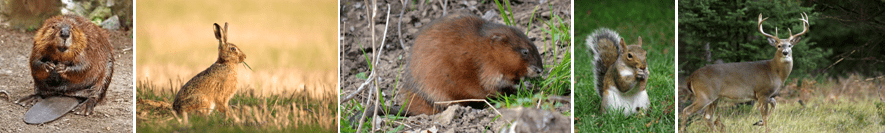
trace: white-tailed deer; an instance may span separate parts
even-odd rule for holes
[[[762,116],[762,120],[753,124],[763,126],[767,123],[767,118],[776,105],[774,96],[782,87],[786,79],[791,73],[793,62],[791,48],[798,43],[802,35],[807,33],[809,26],[807,14],[803,13],[800,19],[803,23],[803,31],[795,35],[791,34],[789,38],[785,39],[780,39],[775,35],[768,34],[763,31],[762,23],[768,18],[763,19],[760,13],[758,20],[758,31],[763,35],[767,37],[770,44],[778,49],[771,60],[766,60],[751,62],[742,62],[719,64],[712,64],[701,68],[692,73],[686,80],[686,85],[692,96],[693,102],[683,110],[680,116],[680,130],[684,130],[687,120],[693,115],[701,113],[709,126],[715,130],[721,129],[722,125],[718,118],[714,120],[718,116],[716,113],[716,105],[719,100],[724,100],[737,102],[756,101]]]

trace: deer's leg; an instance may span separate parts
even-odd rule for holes
[[[722,118],[719,115],[717,110],[718,100],[716,100],[714,101],[706,107],[706,110],[704,116],[707,122],[708,127],[715,131],[721,131],[722,126],[719,120]]]
[[[680,131],[685,130],[688,121],[691,117],[692,115],[703,112],[705,110],[709,107],[708,105],[714,101],[709,99],[705,97],[702,97],[696,94],[694,99],[696,100],[690,105],[685,108],[680,115]]]
[[[753,125],[760,126],[765,126],[767,123],[768,125],[767,118],[770,114],[771,108],[775,106],[774,100],[772,97],[766,96],[761,96],[763,97],[757,96],[757,105],[760,107],[758,107],[761,114],[761,120],[753,124]]]

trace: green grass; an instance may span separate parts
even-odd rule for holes
[[[674,132],[675,116],[674,90],[675,78],[674,70],[675,64],[675,11],[673,1],[595,1],[591,2],[577,1],[575,7],[575,32],[576,38],[575,57],[577,61],[574,67],[576,80],[575,104],[576,130],[582,132]],[[599,112],[600,100],[595,90],[592,62],[592,58],[587,50],[585,38],[600,27],[606,27],[618,32],[620,36],[624,38],[628,45],[635,44],[638,36],[643,38],[643,48],[647,50],[647,60],[651,73],[647,86],[651,104],[648,111],[627,116],[616,113],[603,114]]]
[[[216,110],[210,115],[202,116],[191,113],[189,120],[190,125],[180,124],[174,117],[171,108],[152,108],[141,104],[137,105],[138,117],[136,127],[136,132],[337,132],[336,117],[337,104],[334,100],[312,99],[309,94],[301,93],[281,94],[261,96],[253,92],[239,92],[229,101],[237,117],[243,121],[236,122]],[[148,83],[140,83],[137,87],[137,95],[138,99],[151,100],[171,104],[176,94],[168,88],[156,89]],[[323,94],[331,98],[336,94]]]

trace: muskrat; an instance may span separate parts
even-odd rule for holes
[[[405,103],[406,115],[435,114],[445,109],[448,104],[436,104],[435,102],[469,99],[484,99],[495,96],[504,92],[512,92],[516,90],[521,79],[525,77],[540,77],[543,70],[542,59],[537,48],[521,30],[513,27],[491,22],[471,14],[456,13],[444,16],[422,27],[409,54],[404,88],[400,89],[401,99]],[[485,104],[473,102],[462,102],[458,104],[482,108]]]

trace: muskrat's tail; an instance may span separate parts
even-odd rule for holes
[[[617,60],[618,56],[621,51],[620,45],[618,45],[622,40],[618,33],[614,31],[607,28],[599,28],[586,38],[587,43],[586,44],[593,58],[593,66],[595,70],[594,73],[595,79],[594,84],[599,95],[602,95],[601,90],[605,90],[602,85],[604,77],[609,67]]]

